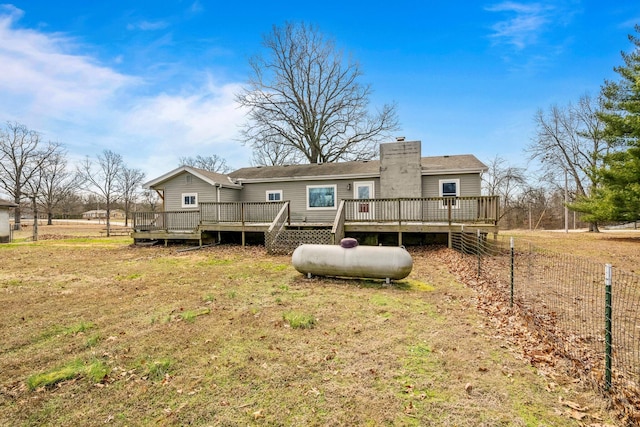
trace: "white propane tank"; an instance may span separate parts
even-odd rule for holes
[[[332,245],[304,244],[295,249],[292,255],[292,263],[295,269],[302,274],[311,275],[343,277],[352,277],[400,280],[408,276],[412,270],[413,262],[411,255],[402,247],[369,246],[358,246],[354,239],[342,239],[340,246]]]

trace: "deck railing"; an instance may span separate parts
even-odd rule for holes
[[[283,201],[281,202],[212,202],[200,203],[201,219],[202,223],[221,223],[225,222],[246,223],[271,223],[282,208],[287,202]]]
[[[137,232],[146,231],[191,231],[196,230],[200,222],[200,211],[196,210],[184,210],[180,211],[144,212],[134,212],[133,217],[133,230]]]
[[[385,199],[351,199],[341,201],[338,228],[343,229],[345,222],[396,222],[400,224],[411,222],[467,223],[497,224],[499,216],[498,196],[480,196],[476,197],[448,197]],[[162,212],[135,212],[133,218],[133,227],[136,232],[153,231],[195,231],[200,224],[231,223],[258,223],[271,224],[286,205],[288,210],[288,202],[246,202],[200,203],[199,210],[166,211]],[[286,214],[288,222],[291,215]]]
[[[345,222],[429,222],[497,224],[499,216],[498,207],[498,196],[479,196],[477,197],[442,197],[420,198],[382,199],[353,199],[345,200]]]

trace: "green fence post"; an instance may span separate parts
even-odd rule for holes
[[[477,270],[477,277],[479,278],[481,275],[481,253],[480,248],[481,242],[480,231],[478,228],[477,233],[477,240],[476,244],[477,258],[478,265]]]
[[[512,236],[510,239],[510,307],[513,307],[514,297],[514,239]]]
[[[605,267],[605,390],[607,391],[611,388],[612,374],[612,268],[611,264],[606,264]]]

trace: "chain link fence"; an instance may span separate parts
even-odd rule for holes
[[[612,397],[613,401],[633,420],[640,414],[640,276],[635,274],[568,253],[553,252],[507,236],[490,237],[477,233],[456,233],[452,238],[452,247],[461,253],[476,272],[479,279],[491,281],[493,291],[524,315],[528,321],[553,347],[554,352],[571,361],[577,374],[589,380]]]

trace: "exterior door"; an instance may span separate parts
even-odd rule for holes
[[[375,198],[374,187],[374,182],[354,182],[354,198],[358,200],[355,207],[355,215],[356,220],[372,220],[375,218],[374,213],[374,204],[363,200]]]

